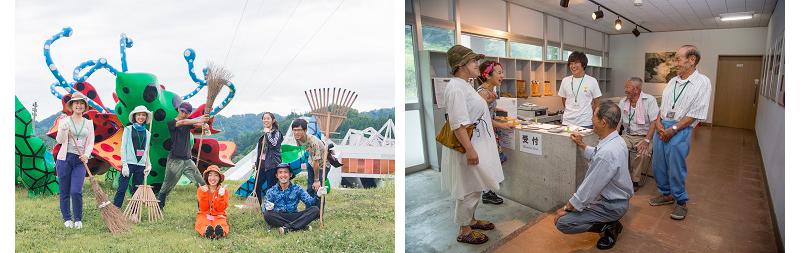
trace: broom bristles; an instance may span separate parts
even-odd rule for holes
[[[253,211],[260,211],[259,209],[260,206],[258,202],[258,198],[252,195],[250,195],[246,200],[244,205],[250,208],[247,208]]]
[[[124,217],[120,209],[115,206],[109,202],[107,197],[99,185],[91,175],[89,178],[91,183],[98,206],[103,217],[106,225],[112,233],[116,234],[130,231],[130,225]]]
[[[219,93],[224,85],[231,79],[233,78],[233,74],[228,70],[220,66],[218,66],[213,63],[208,64],[207,80],[208,92],[206,105],[205,112],[207,114],[209,113],[216,97]]]

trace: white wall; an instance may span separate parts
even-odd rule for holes
[[[760,95],[758,104],[755,129],[758,140],[763,162],[767,182],[769,186],[770,195],[780,232],[781,240],[785,244],[785,133],[785,108],[772,101]],[[776,6],[768,27],[768,33],[764,48],[761,48],[763,52],[774,43],[775,39],[784,31],[784,18],[785,14],[784,1],[782,0]]]
[[[624,81],[633,76],[644,78],[644,71],[645,53],[654,52],[676,52],[682,45],[691,44],[697,46],[701,54],[701,60],[697,67],[699,73],[706,75],[711,81],[712,87],[716,87],[716,79],[718,59],[718,55],[764,55],[766,44],[764,39],[767,35],[767,27],[757,27],[755,28],[741,28],[668,32],[642,33],[638,38],[631,34],[621,35],[611,35],[609,55],[610,59],[609,64],[612,69],[612,92],[604,97],[624,96]],[[661,95],[667,83],[645,83],[643,89],[647,94]],[[712,122],[713,118],[714,90],[712,92],[709,113],[705,122]]]

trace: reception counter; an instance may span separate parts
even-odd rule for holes
[[[508,160],[503,166],[505,180],[500,184],[499,195],[540,211],[546,211],[559,204],[566,203],[583,180],[588,169],[588,159],[584,158],[581,149],[570,139],[570,133],[565,132],[557,133],[551,133],[546,130],[523,129],[518,125],[516,129],[505,131],[501,136],[501,145]],[[584,143],[590,146],[595,146],[600,141],[595,133],[582,133]]]

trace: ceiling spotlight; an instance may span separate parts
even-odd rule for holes
[[[602,19],[604,15],[603,11],[599,9],[601,8],[598,5],[598,11],[592,13],[592,19],[595,20]]]
[[[636,36],[634,37],[638,37],[640,34],[639,29],[638,31],[638,26],[636,26],[636,28],[631,32]]]
[[[569,4],[569,0],[561,0],[560,2],[560,6],[566,8],[567,8]]]
[[[752,19],[754,15],[754,11],[749,11],[749,12],[729,13],[720,14],[719,16],[722,21],[740,20],[747,19]]]
[[[618,18],[615,22],[615,30],[621,30],[622,28],[622,23],[620,19],[619,20],[619,16]]]

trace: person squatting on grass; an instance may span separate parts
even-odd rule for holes
[[[475,211],[483,191],[488,189],[495,190],[499,189],[499,183],[505,179],[502,169],[495,136],[491,128],[491,116],[487,103],[465,80],[480,75],[478,68],[478,60],[483,59],[484,55],[475,53],[470,49],[459,44],[450,48],[447,53],[447,60],[451,68],[450,72],[454,77],[446,87],[445,94],[446,111],[450,126],[456,137],[465,149],[465,154],[450,148],[442,148],[441,175],[442,189],[450,193],[451,197],[456,200],[455,213],[455,222],[460,228],[456,241],[461,242],[475,244],[485,243],[489,240],[488,236],[472,229],[490,230],[495,228],[494,223],[475,219]],[[467,128],[470,124],[475,126],[470,139]]]
[[[56,138],[57,143],[62,145],[57,155],[56,170],[59,183],[59,198],[60,209],[65,227],[80,229],[83,227],[82,221],[83,215],[83,199],[82,190],[87,169],[84,164],[88,160],[93,148],[94,142],[94,125],[92,120],[83,118],[83,113],[87,111],[88,106],[85,96],[79,92],[75,92],[65,106],[66,110],[72,113],[69,117],[65,115],[60,116],[59,126]],[[70,211],[70,199],[74,213],[74,223]],[[74,142],[72,136],[77,137]],[[79,149],[84,153],[79,153]]]
[[[565,234],[575,234],[587,232],[604,233],[597,242],[596,247],[602,250],[613,248],[623,227],[619,221],[626,213],[629,207],[629,200],[633,195],[633,185],[628,172],[628,149],[623,138],[617,133],[616,129],[620,121],[621,111],[617,105],[610,101],[604,101],[598,105],[591,119],[594,133],[601,139],[596,147],[587,146],[582,139],[582,135],[574,133],[570,136],[578,147],[583,149],[583,156],[589,160],[588,168],[585,178],[563,209],[558,209],[555,218],[555,224],[558,230]]]
[[[219,187],[224,181],[224,176],[216,165],[211,165],[204,171],[203,181],[207,184],[197,188],[197,199],[199,203],[199,210],[197,213],[195,228],[200,235],[210,239],[219,239],[227,235],[229,231],[227,220],[227,215],[225,211],[228,206],[229,194],[225,186]]]
[[[163,210],[168,195],[177,183],[181,175],[184,175],[194,183],[199,186],[204,184],[201,177],[192,159],[190,140],[192,126],[203,127],[203,131],[206,131],[207,125],[208,117],[204,115],[197,119],[191,120],[187,118],[193,110],[191,104],[187,102],[182,102],[178,108],[178,114],[176,118],[167,122],[172,145],[169,154],[166,165],[164,180],[158,196],[159,202],[159,207]]]
[[[278,180],[275,176],[275,171],[281,162],[281,144],[283,141],[283,137],[279,130],[278,122],[270,111],[262,114],[263,133],[258,142],[257,149],[257,153],[259,156],[259,161],[254,166],[258,165],[258,177],[256,181],[256,192],[260,206],[262,204],[262,200],[266,190],[260,190],[263,189],[268,189],[277,184]],[[263,186],[266,181],[266,187]]]
[[[147,130],[146,125],[151,123],[153,117],[151,112],[144,106],[137,106],[129,115],[130,125],[125,127],[123,133],[120,154],[122,166],[122,176],[119,177],[119,186],[113,201],[114,206],[121,208],[125,195],[126,189],[133,195],[138,185],[142,184],[145,176],[149,174],[151,168],[149,158],[147,155],[149,150],[151,133]],[[132,177],[132,185],[129,190],[129,182]]]
[[[313,197],[303,190],[300,185],[294,184],[290,182],[295,176],[288,164],[281,163],[275,171],[279,183],[268,190],[262,206],[262,213],[266,222],[271,226],[279,228],[279,233],[282,235],[290,231],[305,230],[311,230],[310,223],[319,218],[320,209],[317,205],[323,195],[327,194],[327,186],[322,186],[316,191],[317,197]],[[297,207],[299,201],[303,201],[306,207],[305,210],[298,212]]]

